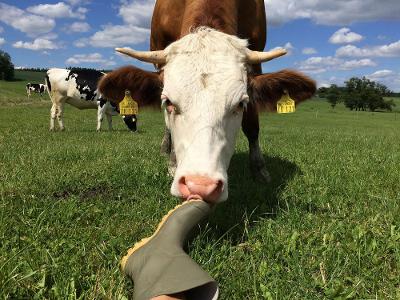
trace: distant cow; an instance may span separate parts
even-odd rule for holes
[[[50,125],[50,130],[53,131],[56,116],[61,130],[65,129],[63,120],[64,104],[67,103],[79,109],[98,109],[97,120],[97,131],[100,131],[103,118],[106,114],[109,127],[112,131],[112,116],[119,114],[118,107],[105,99],[102,96],[97,90],[97,84],[100,78],[106,74],[95,70],[77,70],[73,69],[69,70],[65,69],[52,68],[47,71],[46,81],[47,89],[51,99],[52,103]],[[132,124],[135,123],[131,116],[123,117],[123,119],[128,128],[134,131]]]
[[[46,90],[46,85],[42,84],[32,83],[28,83],[26,86],[26,90],[28,97],[30,97],[32,92],[40,94],[41,97]]]

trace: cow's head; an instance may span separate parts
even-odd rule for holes
[[[249,71],[252,64],[259,64],[285,54],[284,50],[265,52],[250,51],[247,47],[247,41],[207,28],[203,28],[178,40],[162,51],[140,52],[129,49],[116,49],[118,51],[144,61],[164,66],[160,73],[147,72],[134,67],[124,67],[105,76],[99,83],[100,91],[108,98],[118,102],[122,100],[125,89],[129,89],[139,105],[161,105],[165,111],[167,125],[171,131],[177,162],[177,168],[171,190],[172,194],[185,198],[189,198],[198,194],[212,202],[224,201],[228,198],[227,171],[234,149],[236,137],[249,101],[257,102],[262,107],[275,107],[277,101],[286,90],[298,102],[312,96],[315,91],[315,83],[303,75],[293,71],[285,71],[255,76]]]

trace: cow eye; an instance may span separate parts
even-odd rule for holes
[[[163,94],[161,98],[162,102],[161,107],[166,110],[169,114],[173,113],[177,113],[177,109],[176,106],[165,96]]]
[[[238,106],[239,109],[244,110],[247,108],[247,102],[243,101],[241,101]]]
[[[246,95],[245,94],[242,98],[242,99],[237,106],[235,110],[235,113],[239,113],[245,111],[247,108],[247,106],[249,102],[249,97]]]

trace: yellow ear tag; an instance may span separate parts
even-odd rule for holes
[[[277,103],[277,112],[280,114],[290,113],[294,113],[295,111],[295,102],[294,100],[290,98],[289,94],[286,92],[285,92]]]
[[[120,114],[123,115],[137,115],[138,113],[138,106],[137,102],[132,99],[134,98],[132,98],[129,90],[126,90],[124,99],[119,103]]]

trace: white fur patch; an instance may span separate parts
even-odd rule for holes
[[[174,195],[180,196],[178,188],[178,181],[182,176],[195,175],[205,176],[217,180],[222,180],[224,184],[224,190],[219,201],[225,201],[228,195],[227,186],[227,169],[234,151],[236,136],[242,121],[242,112],[237,109],[239,104],[247,93],[247,82],[246,57],[247,41],[212,29],[203,27],[175,42],[165,49],[167,56],[167,63],[164,69],[164,88],[163,93],[172,103],[176,107],[176,111],[167,115],[167,125],[170,129],[177,158],[177,168],[171,190]]]

